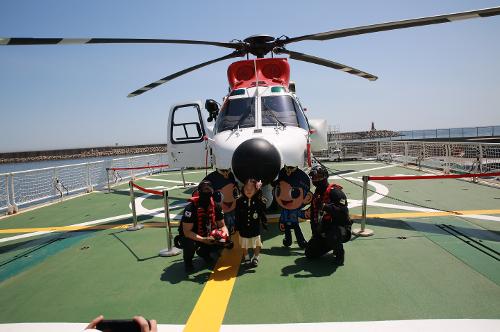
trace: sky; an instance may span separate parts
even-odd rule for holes
[[[0,51],[0,152],[26,151],[101,146],[165,143],[169,108],[175,103],[211,98],[220,101],[227,91],[226,70],[231,61],[227,60],[188,74],[134,98],[127,98],[128,93],[179,70],[230,53],[228,49],[210,46],[180,45],[92,45],[4,46]],[[372,120],[377,129],[402,130],[500,125],[500,17],[466,20],[431,26],[375,33],[326,41],[306,41],[290,44],[288,49],[330,59],[380,76],[373,82],[332,69],[291,60],[291,79],[296,81],[297,94],[306,108],[308,117],[326,119],[329,125],[342,131],[370,130]],[[88,38],[92,37],[193,39],[225,42],[258,34],[294,36],[391,21],[499,6],[500,1],[462,0],[436,0],[262,1],[184,1],[64,0],[1,0],[0,5],[0,37],[51,37]]]

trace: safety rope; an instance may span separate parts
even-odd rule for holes
[[[450,213],[458,216],[461,214],[455,211],[438,208],[417,203],[408,201],[401,199],[388,195],[380,193],[373,189],[367,188],[367,190],[371,192],[395,201],[407,204],[411,206],[419,207],[444,212]],[[337,176],[346,181],[358,187],[363,188],[363,186],[353,181],[346,178],[339,174],[332,174]],[[331,172],[332,170],[338,172],[343,172],[340,170],[336,169],[332,167],[332,168],[326,166],[322,163],[314,156],[315,161],[319,164],[324,167]],[[378,177],[370,177],[370,179],[375,179]],[[497,174],[496,172],[491,174]]]

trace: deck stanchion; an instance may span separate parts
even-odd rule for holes
[[[186,186],[186,184],[184,174],[184,167],[181,167],[181,173],[183,184],[183,188],[187,187]]]
[[[183,251],[173,246],[172,245],[172,236],[170,220],[170,216],[168,200],[168,191],[166,190],[164,191],[163,192],[164,210],[165,218],[165,224],[167,240],[167,248],[163,249],[159,252],[159,256],[166,257],[174,256],[179,254]]]
[[[107,182],[108,188],[108,193],[110,193],[110,186],[109,171],[111,169],[107,168],[106,169]]]
[[[363,181],[363,190],[362,207],[362,211],[361,228],[359,228],[353,229],[352,233],[357,236],[360,236],[365,237],[370,236],[374,234],[373,230],[367,229],[366,227],[366,223],[367,201],[367,190],[368,182],[370,178],[369,176],[364,176],[362,177]]]
[[[128,227],[127,230],[128,231],[136,231],[141,229],[145,226],[137,223],[137,219],[135,201],[135,197],[134,192],[133,181],[129,181],[130,195],[131,204],[133,217],[134,224],[133,225]]]

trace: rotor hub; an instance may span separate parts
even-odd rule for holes
[[[262,35],[255,35],[245,38],[244,41],[247,45],[246,48],[246,52],[254,55],[259,58],[263,58],[267,54],[271,52],[275,46],[276,39],[272,36],[266,35],[260,34]]]

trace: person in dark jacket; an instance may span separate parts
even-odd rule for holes
[[[267,230],[267,219],[265,213],[265,204],[262,200],[262,194],[261,189],[262,183],[254,179],[247,179],[244,184],[242,196],[236,201],[236,227],[239,232],[240,240],[240,245],[243,250],[243,262],[246,264],[252,264],[253,266],[257,266],[259,262],[259,256],[262,245],[262,242],[260,236],[260,230],[261,224]],[[253,256],[251,260],[248,251],[251,247],[253,250]]]
[[[194,269],[192,261],[195,252],[208,263],[211,264],[213,260],[211,253],[219,250],[221,248],[217,244],[216,240],[211,234],[213,230],[220,230],[224,236],[228,236],[228,230],[224,223],[224,216],[221,207],[214,203],[213,196],[214,190],[210,181],[204,180],[198,186],[198,196],[189,198],[189,203],[185,208],[182,217],[179,231],[181,236],[181,240],[183,251],[183,256],[186,272],[190,272]]]
[[[308,242],[305,251],[306,257],[310,259],[320,257],[332,250],[335,256],[335,264],[339,266],[343,265],[345,253],[343,247],[343,243],[349,241],[351,233],[351,221],[349,215],[348,205],[346,196],[339,185],[328,183],[328,172],[323,166],[314,166],[309,173],[313,184],[316,188],[312,199],[311,206],[306,212],[306,216],[309,217],[311,223],[312,237]]]

